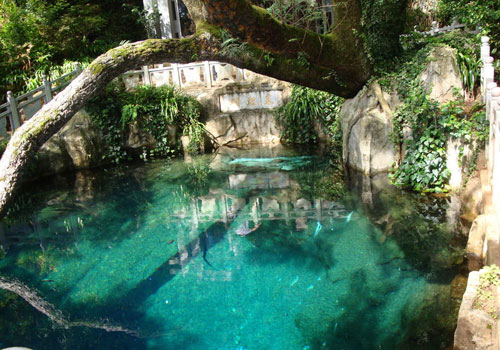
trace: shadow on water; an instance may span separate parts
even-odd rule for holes
[[[382,284],[377,288],[372,288],[370,278],[366,272],[360,270],[349,279],[348,291],[345,297],[337,301],[338,305],[342,305],[342,312],[338,312],[334,307],[329,307],[336,302],[331,300],[320,318],[316,318],[306,313],[298,314],[295,322],[311,350],[349,350],[353,349],[360,350],[414,350],[447,349],[452,341],[455,328],[456,306],[451,300],[449,286],[433,287],[415,295],[401,295],[396,297],[400,300],[391,300],[393,293],[400,287]],[[400,307],[403,311],[401,315],[398,311],[391,314],[390,303],[400,303]]]
[[[131,300],[135,303],[141,304],[146,298],[154,294],[160,288],[170,281],[179,272],[188,264],[190,260],[201,254],[206,264],[213,268],[212,264],[208,261],[208,251],[225,237],[227,230],[225,226],[222,222],[216,222],[207,229],[191,241],[182,249],[156,269],[155,272],[143,280],[127,293],[123,300]]]
[[[273,265],[289,264],[297,267],[302,266],[306,266],[313,271],[319,272],[330,267],[334,262],[329,254],[322,254],[323,247],[320,239],[313,237],[314,234],[313,229],[309,229],[300,231],[295,230],[295,220],[291,220],[288,224],[281,220],[279,221],[272,221],[262,222],[257,230],[245,237],[256,248],[245,252],[248,264]],[[310,220],[310,227],[316,227],[317,221]]]

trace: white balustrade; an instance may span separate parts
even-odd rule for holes
[[[10,90],[7,94],[7,102],[0,106],[0,137],[8,135],[9,130],[12,132],[21,126],[22,122],[31,118],[36,112],[42,108],[43,104],[50,102],[55,94],[69,84],[69,82],[81,73],[81,69],[77,64],[74,70],[52,81],[43,75],[43,85],[29,92],[16,97]],[[7,128],[7,118],[9,122],[9,128]]]
[[[492,190],[493,205],[497,218],[500,218],[500,88],[495,80],[494,64],[494,60],[490,55],[490,50],[489,37],[481,37],[481,58],[483,64],[481,74],[481,84],[483,99],[485,106],[486,115],[489,121],[490,127],[490,131],[486,154],[488,157],[488,175]]]

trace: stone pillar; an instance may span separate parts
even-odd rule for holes
[[[497,87],[497,83],[492,82],[488,84],[486,96],[486,117],[489,122],[489,141],[486,145],[485,149],[485,153],[488,157],[488,175],[491,182],[492,178],[492,168],[490,167],[493,163],[495,148],[494,150],[493,143],[495,138],[494,131],[495,114],[493,109],[491,107],[492,91]]]
[[[160,33],[161,38],[178,38],[182,37],[180,21],[177,0],[143,0],[144,8],[148,15],[152,15],[156,7],[160,16],[159,21],[155,26]]]
[[[483,91],[482,89],[483,96],[483,100],[487,99],[486,98],[486,87],[487,87],[489,83],[494,81],[494,72],[493,61],[493,57],[489,56],[483,59]]]
[[[498,88],[493,89],[491,93],[492,97],[491,108],[492,117],[493,121],[493,138],[490,142],[490,148],[494,149],[491,151],[492,157],[489,161],[489,166],[493,169],[492,174],[491,185],[492,183],[493,204],[497,215],[500,215],[500,149],[499,151],[500,143],[500,88],[496,87]]]
[[[15,97],[11,91],[7,91],[7,99],[11,113],[10,115],[10,119],[12,131],[14,131],[21,126],[21,122],[19,113],[17,105],[17,101]]]
[[[490,52],[489,37],[485,36],[482,36],[481,39],[481,58],[483,61],[486,57],[490,57]]]
[[[485,36],[484,35],[481,39],[481,57],[480,57],[483,64],[482,63],[481,72],[481,93],[483,97],[483,101],[485,102],[486,94],[486,86],[484,78],[485,77],[484,72],[484,60],[488,57],[490,57],[490,52],[489,37]]]

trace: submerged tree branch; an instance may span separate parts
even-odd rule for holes
[[[0,289],[7,290],[19,296],[37,310],[49,318],[53,322],[62,327],[85,327],[104,330],[108,332],[121,332],[138,337],[139,333],[134,330],[127,329],[121,326],[111,324],[104,321],[99,322],[77,321],[71,321],[60,311],[37,294],[38,293],[19,281],[10,279],[0,276]]]

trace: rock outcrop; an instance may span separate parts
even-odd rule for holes
[[[469,274],[467,289],[463,296],[462,303],[459,312],[458,320],[454,338],[454,350],[494,350],[498,349],[497,329],[499,323],[490,315],[477,307],[476,299],[480,288],[480,276],[483,271],[474,271]]]
[[[256,143],[263,144],[276,144],[280,142],[280,130],[272,110],[281,106],[289,98],[291,91],[291,84],[253,73],[248,74],[252,74],[252,78],[246,81],[224,85],[218,88],[206,89],[185,89],[186,94],[195,97],[203,106],[206,112],[206,128],[216,139],[220,145],[226,144],[237,145]]]
[[[400,161],[404,150],[397,150],[388,138],[392,131],[392,115],[401,103],[396,93],[388,93],[382,90],[378,82],[374,82],[352,99],[346,101],[341,112],[341,118],[344,137],[344,151],[343,155],[344,163],[350,168],[361,172],[366,175],[370,175],[387,172]],[[453,89],[463,89],[456,62],[455,51],[447,47],[436,47],[431,51],[427,66],[421,74],[421,78],[431,97],[441,103],[446,103],[453,99]],[[458,187],[462,182],[460,163],[457,152],[452,151],[458,148],[453,144],[450,148],[448,164],[452,171],[453,187]],[[405,133],[410,134],[409,129]]]
[[[399,152],[395,150],[394,146],[390,140],[389,136],[392,131],[392,116],[400,102],[396,94],[391,95],[383,91],[377,82],[373,82],[353,99],[345,101],[341,114],[343,137],[343,155],[344,163],[350,168],[368,175],[372,175],[389,171],[395,162],[399,162]]]
[[[104,138],[89,116],[85,111],[81,110],[57,133],[50,138],[42,147],[38,153],[35,167],[36,171],[36,176],[52,174],[94,167],[103,164],[103,157],[105,149],[105,143]]]

